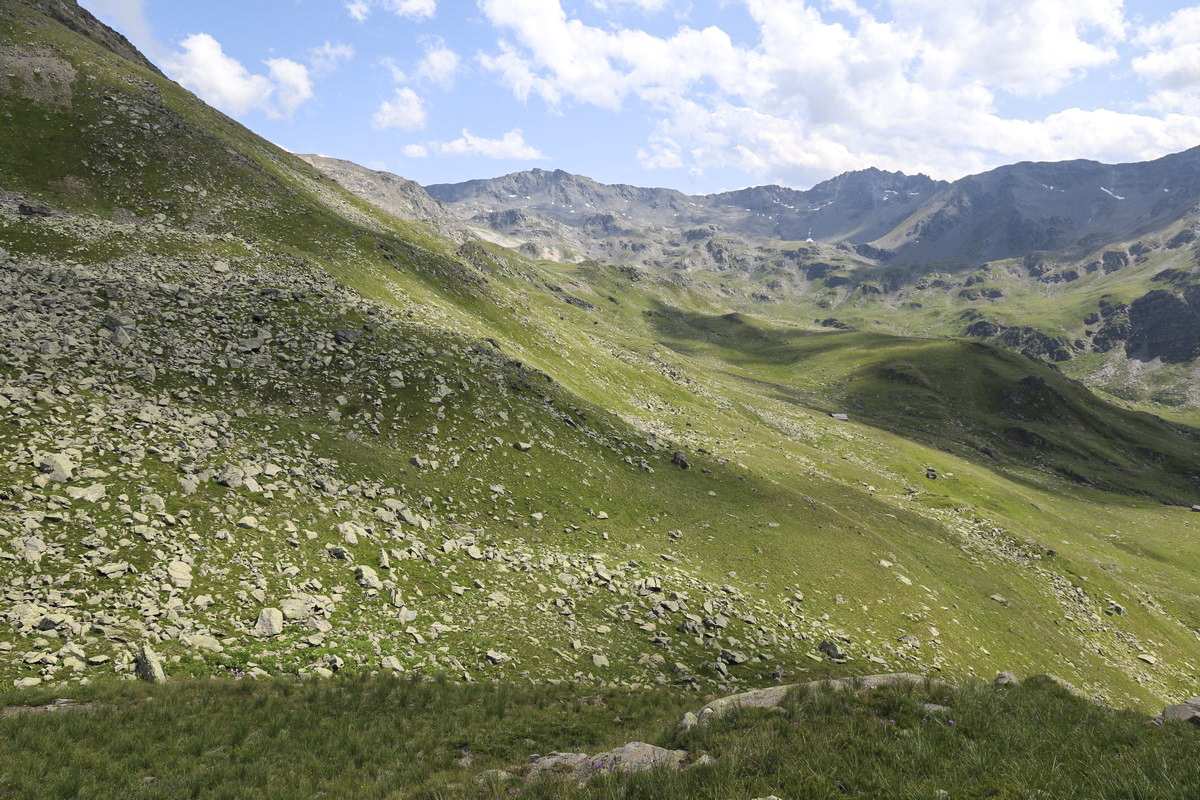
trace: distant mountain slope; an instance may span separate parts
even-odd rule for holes
[[[689,196],[673,190],[604,184],[562,171],[530,170],[492,179],[428,186],[431,195],[457,209],[461,217],[476,218],[482,213],[514,210],[533,212],[579,228],[595,215],[612,214],[641,226],[660,226],[672,231],[711,224],[725,234],[753,239],[800,240],[810,237],[832,244],[866,245],[862,252],[894,264],[942,264],[959,267],[1046,251],[1068,258],[1080,257],[1099,245],[1135,239],[1162,230],[1197,212],[1200,195],[1200,147],[1148,162],[1110,166],[1090,161],[1014,164],[950,182],[871,169],[846,173],[804,191],[777,186],[761,186],[704,196]]]
[[[777,186],[760,186],[705,197],[711,208],[744,210],[752,213],[743,218],[742,224],[748,231],[778,239],[795,240],[811,237],[826,241],[869,242],[891,231],[947,184],[922,175],[910,176],[900,173],[869,169],[841,174],[804,192]]]
[[[382,209],[399,217],[428,223],[444,236],[460,243],[470,236],[458,219],[441,203],[433,199],[418,183],[387,172],[369,169],[349,161],[318,155],[300,155],[299,157],[336,181],[346,189]]]
[[[1098,245],[1151,235],[1196,212],[1200,194],[1200,147],[1144,163],[1106,165],[1091,161],[1014,164],[956,181],[928,200],[910,222],[873,243],[892,252],[894,261],[963,263],[1021,257],[1036,251],[1048,251],[1066,257],[1082,257]]]

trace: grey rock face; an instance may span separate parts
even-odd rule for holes
[[[1187,722],[1200,727],[1200,707],[1185,703],[1167,706],[1162,713],[1161,718],[1164,720],[1177,720]]]
[[[42,456],[38,461],[38,468],[52,480],[59,482],[66,482],[71,480],[76,466],[70,457],[63,453],[55,453]]]
[[[571,776],[581,785],[597,774],[616,772],[627,774],[660,767],[677,770],[686,763],[688,756],[686,751],[672,750],[641,742],[631,742],[613,750],[590,756],[584,753],[554,753],[533,759],[527,781],[546,775],[563,774]]]
[[[188,589],[192,584],[192,573],[190,565],[182,561],[175,560],[169,563],[167,570],[169,578],[173,585],[180,589]]]
[[[1008,671],[1004,671],[999,673],[993,681],[993,685],[998,687],[1003,686],[1014,686],[1019,685],[1020,681],[1014,673]]]
[[[162,683],[166,681],[166,676],[159,658],[153,649],[147,644],[143,644],[135,654],[135,667],[137,676],[142,680],[152,683]]]
[[[253,633],[258,636],[265,637],[272,637],[280,635],[284,629],[284,617],[282,611],[271,607],[267,607],[262,609],[253,628]]]

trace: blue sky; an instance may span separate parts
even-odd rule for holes
[[[672,187],[696,194],[772,182],[802,189],[847,170],[875,167],[950,179],[1015,161],[1088,158],[1111,162],[1143,160],[1200,145],[1200,5],[1144,0],[576,0],[81,0],[81,4],[126,35],[173,78],[257,132],[289,150],[345,158],[429,184],[487,177],[528,168],[563,169],[607,182]]]

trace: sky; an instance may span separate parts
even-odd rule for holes
[[[428,184],[492,177],[535,167],[579,173],[603,182],[668,187],[699,194],[770,183],[804,189],[846,171],[874,167],[950,180],[1016,161],[1093,159],[1109,163],[1147,160],[1200,145],[1200,5],[1157,0],[501,0],[81,0],[81,5],[125,35],[171,77],[211,104],[287,150],[340,157]]]

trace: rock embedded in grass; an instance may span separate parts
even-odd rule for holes
[[[261,610],[252,630],[256,636],[265,637],[271,637],[281,635],[284,629],[284,615],[278,608],[266,607]]]
[[[144,644],[135,652],[135,672],[138,678],[150,683],[163,683],[167,680],[159,657],[149,644]]]

